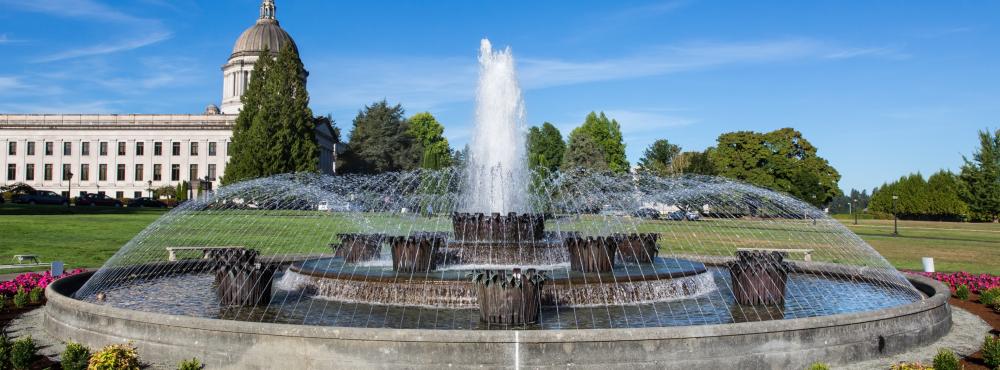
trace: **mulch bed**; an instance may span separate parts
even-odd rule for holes
[[[961,308],[976,315],[993,327],[991,334],[996,335],[1000,335],[1000,314],[992,309],[987,307],[979,302],[979,296],[971,293],[968,301],[963,301],[958,299],[953,296],[949,299],[949,303],[953,306]],[[977,352],[961,360],[966,370],[993,370],[985,366],[980,352]]]
[[[22,314],[41,308],[43,304],[37,305],[30,305],[24,308],[19,309],[12,307],[5,307],[0,314],[0,328],[6,329],[13,320],[18,318]],[[34,362],[30,368],[30,370],[41,370],[46,369],[61,370],[60,364],[44,356],[38,356],[38,359]]]

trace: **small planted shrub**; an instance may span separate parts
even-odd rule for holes
[[[90,356],[90,349],[81,344],[73,342],[69,342],[61,356],[61,366],[63,370],[85,370],[87,369]]]
[[[918,362],[909,363],[905,362],[901,362],[896,364],[892,366],[891,370],[934,370],[933,368],[924,365]]]
[[[830,370],[830,367],[824,363],[820,363],[818,362],[810,365],[806,370]]]
[[[34,361],[36,356],[37,348],[36,344],[30,336],[26,336],[19,339],[13,343],[11,351],[11,364],[14,370],[27,370]]]
[[[193,358],[190,360],[185,360],[181,361],[178,365],[178,370],[202,370],[204,366],[200,362],[197,358]]]
[[[8,365],[10,363],[11,359],[12,343],[6,333],[2,333],[4,334],[0,334],[0,368],[5,369],[9,368]]]
[[[23,308],[27,306],[29,302],[29,298],[27,292],[21,287],[14,296],[13,299],[14,306],[19,309]]]
[[[981,292],[979,302],[987,306],[997,306],[1000,301],[1000,287],[994,287]]]
[[[36,287],[31,289],[29,293],[29,301],[33,304],[41,304],[44,297],[44,290],[40,287]]]
[[[135,347],[130,344],[117,344],[107,346],[91,356],[87,370],[140,370],[140,361],[138,353]]]
[[[992,335],[987,335],[981,349],[982,356],[987,367],[991,369],[996,369],[1000,368],[1000,338]]]
[[[1,293],[0,295],[0,312],[1,312],[5,311],[8,304],[8,299],[4,296]]]
[[[941,348],[933,360],[933,370],[959,370],[963,368],[956,354],[947,348]]]
[[[957,298],[963,301],[967,301],[969,297],[970,293],[969,287],[963,284],[957,287],[956,290],[955,294]]]

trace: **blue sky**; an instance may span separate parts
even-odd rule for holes
[[[428,110],[446,125],[446,134],[456,147],[465,144],[471,126],[479,40],[488,36],[495,46],[511,45],[517,60],[530,123],[553,122],[567,134],[590,110],[602,110],[621,122],[631,162],[654,140],[662,137],[691,150],[703,150],[723,132],[741,130],[766,131],[788,126],[798,128],[842,174],[841,188],[870,188],[910,172],[957,169],[976,144],[976,130],[1000,127],[999,2],[861,1],[770,2],[668,1],[631,2],[611,1],[408,1],[404,2],[277,0],[279,20],[296,41],[310,75],[309,85],[314,113],[331,113],[346,133],[360,106],[383,98],[402,103],[410,114]],[[206,105],[221,100],[221,68],[239,34],[256,20],[259,0],[233,0],[0,0],[0,113],[200,113]]]

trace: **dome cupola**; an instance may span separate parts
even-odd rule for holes
[[[241,98],[247,87],[255,64],[261,53],[267,50],[271,56],[276,56],[284,47],[289,46],[298,52],[297,46],[289,34],[282,29],[276,17],[276,8],[274,0],[263,0],[260,6],[259,17],[255,24],[244,31],[236,41],[227,63],[223,67],[223,98],[221,108],[222,114],[238,114],[242,106]]]

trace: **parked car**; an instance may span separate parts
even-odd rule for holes
[[[141,207],[164,208],[168,206],[164,203],[156,199],[145,197],[141,197],[139,198],[135,198],[129,201],[126,205],[130,208],[136,207],[143,208]]]
[[[68,199],[57,193],[50,191],[45,191],[40,190],[20,195],[15,198],[14,203],[25,204],[41,204],[60,205],[64,205],[68,203]]]
[[[696,212],[688,212],[681,210],[670,212],[667,215],[666,219],[674,221],[696,221],[700,219],[701,215]]]
[[[633,217],[649,219],[659,219],[661,215],[659,211],[655,209],[649,208],[641,208],[635,211],[634,211],[632,215]]]
[[[103,194],[97,194],[89,193],[77,199],[77,206],[106,206],[121,207],[122,203],[120,200],[109,197]]]

